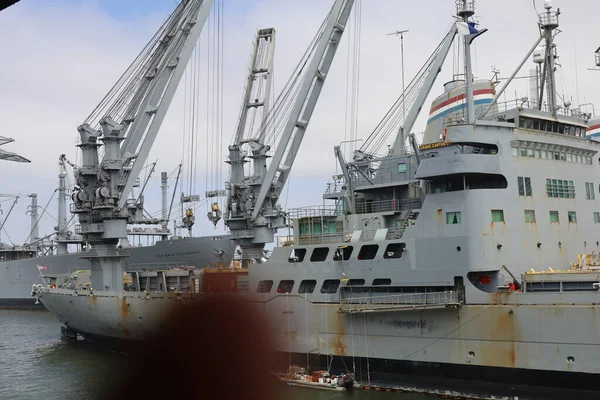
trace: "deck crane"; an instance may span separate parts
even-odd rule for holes
[[[278,114],[276,104],[260,128],[257,138],[250,143],[254,165],[253,175],[249,178],[243,205],[236,199],[234,190],[229,191],[228,201],[230,205],[225,218],[225,222],[242,250],[244,263],[251,259],[258,260],[262,258],[265,244],[273,241],[277,229],[286,226],[286,216],[278,202],[282,190],[287,180],[337,50],[355,0],[336,0],[325,21],[301,64],[304,70],[303,75],[298,74],[294,77],[302,76],[287,110],[280,137],[269,166],[266,165],[267,153],[270,149],[265,140],[269,130],[278,124],[273,123]],[[231,177],[230,184],[240,181],[240,175]],[[239,173],[240,168],[232,168],[232,174]]]
[[[475,121],[472,88],[472,75],[470,59],[470,46],[475,39],[487,31],[487,29],[476,30],[470,19],[474,13],[474,0],[457,0],[457,14],[461,19],[452,25],[434,52],[415,77],[409,86],[384,117],[375,130],[358,150],[354,152],[352,160],[346,163],[339,146],[334,149],[345,178],[345,188],[336,199],[344,201],[344,210],[349,213],[353,213],[357,200],[355,191],[357,184],[352,180],[357,179],[363,182],[363,186],[368,182],[367,186],[375,184],[389,184],[388,176],[401,165],[414,164],[418,165],[421,159],[421,155],[415,135],[411,132],[450,51],[457,35],[464,37],[465,65],[466,87],[467,101],[468,120],[471,124]],[[396,133],[393,143],[384,157],[376,157],[376,153],[392,131]],[[403,125],[396,129],[395,122],[401,120],[397,116],[400,111],[404,112],[404,98],[409,98],[410,104]],[[407,137],[415,154],[407,154],[405,147]],[[417,197],[423,199],[423,194],[421,186]]]
[[[209,14],[214,0],[182,0],[133,63],[97,107],[78,129],[82,154],[82,165],[77,168],[76,183],[71,211],[78,215],[80,224],[76,229],[91,246],[92,250],[84,255],[91,262],[91,285],[98,290],[122,290],[123,273],[120,261],[127,253],[117,251],[116,245],[120,242],[125,249],[127,242],[127,224],[144,223],[142,211],[129,196],[144,165]],[[103,146],[103,158],[99,161],[99,150]]]
[[[247,224],[247,219],[250,215],[253,205],[251,200],[254,195],[256,182],[262,175],[266,167],[267,153],[270,147],[263,145],[265,136],[264,123],[269,111],[269,107],[273,72],[273,63],[275,44],[275,32],[273,28],[258,30],[256,35],[250,62],[245,93],[236,130],[232,144],[228,147],[229,155],[227,162],[231,166],[230,179],[226,184],[226,189],[228,190],[226,214],[226,223],[232,231],[246,230]],[[261,125],[258,138],[246,137],[251,135],[257,116]],[[252,176],[246,176],[244,167],[252,159]],[[209,213],[208,218],[215,224],[215,218]],[[245,145],[250,148],[251,156],[244,149]]]

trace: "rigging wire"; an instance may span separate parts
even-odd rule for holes
[[[362,152],[373,154],[377,154],[388,140],[391,135],[397,133],[402,123],[402,116],[400,111],[406,105],[412,106],[416,100],[420,92],[424,87],[426,78],[441,51],[444,42],[450,33],[449,31],[428,59],[411,81],[403,94],[402,93],[360,148]]]

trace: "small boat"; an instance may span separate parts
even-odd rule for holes
[[[288,368],[287,374],[278,378],[289,386],[296,386],[323,390],[342,391],[346,391],[353,387],[354,381],[352,374],[330,375],[328,371],[325,370],[313,371],[312,374],[308,374],[305,368],[293,365]]]

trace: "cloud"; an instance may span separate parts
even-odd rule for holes
[[[162,4],[158,9],[139,8],[137,14],[124,19],[108,13],[101,2],[89,3],[56,0],[52,2],[21,2],[0,13],[0,46],[5,56],[0,69],[0,108],[3,112],[3,135],[15,138],[16,142],[5,147],[32,160],[31,164],[4,164],[3,191],[23,193],[39,192],[39,203],[44,206],[57,186],[57,157],[64,152],[73,161],[77,160],[76,128],[94,108],[145,44],[165,17]],[[282,88],[331,6],[331,1],[261,0],[250,2],[224,1],[223,132],[217,147],[207,115],[215,103],[214,93],[207,96],[209,32],[215,25],[206,26],[198,52],[198,99],[197,150],[189,146],[189,125],[185,118],[190,103],[184,99],[191,88],[191,72],[182,82],[148,160],[158,160],[157,170],[146,193],[148,209],[152,212],[160,207],[159,184],[160,171],[173,171],[183,159],[185,167],[179,190],[203,195],[206,189],[222,188],[228,170],[223,161],[239,114],[253,36],[257,28],[276,27],[275,92]],[[452,19],[454,2],[441,1],[407,2],[372,0],[362,2],[361,55],[357,137],[365,139],[401,92],[400,39],[386,34],[401,29],[408,29],[405,39],[405,76],[408,83],[443,37]],[[347,137],[347,70],[350,62],[348,41],[354,34],[354,25],[350,22],[310,124],[291,176],[289,195],[294,203],[317,204],[328,177],[336,171],[332,148]],[[479,78],[490,78],[492,64],[501,70],[501,77],[507,77],[531,46],[537,33],[536,17],[530,2],[519,0],[493,1],[478,1],[477,19],[490,31],[477,40],[474,51],[475,73]],[[594,17],[600,14],[600,4],[592,0],[580,0],[577,8],[564,1],[555,3],[563,8],[558,46],[560,56],[559,90],[576,104],[598,100],[597,75],[586,70],[593,64],[592,52],[597,48]],[[5,227],[16,242],[24,240],[29,229],[24,219],[26,201],[22,200]],[[424,108],[441,92],[442,84],[463,71],[453,66],[452,53]],[[507,98],[528,95],[527,80],[519,80],[507,92]],[[50,232],[56,222],[47,217],[41,225],[41,232]],[[198,230],[213,233],[209,223],[201,222]],[[56,203],[53,199],[47,211],[56,216]],[[195,168],[190,168],[189,153],[195,154]],[[423,115],[414,130],[424,130]],[[198,220],[204,220],[204,210],[200,209]],[[522,73],[528,73],[529,62]]]

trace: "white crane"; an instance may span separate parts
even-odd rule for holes
[[[123,275],[120,260],[125,254],[117,252],[116,246],[119,241],[126,243],[127,238],[126,223],[139,223],[143,218],[143,209],[136,204],[136,200],[128,198],[145,163],[208,16],[214,0],[182,0],[134,62],[92,113],[79,128],[82,163],[76,170],[76,186],[73,196],[72,212],[79,214],[80,226],[76,228],[76,233],[82,234],[86,242],[91,243],[92,251],[85,257],[90,259],[92,287],[101,290],[121,290]],[[103,157],[99,161],[99,150],[103,146]]]
[[[254,161],[253,176],[241,179],[239,163],[243,163],[243,158],[239,156],[235,147],[230,149],[230,161],[232,165],[231,189],[240,182],[246,182],[242,190],[230,190],[225,221],[242,250],[244,260],[259,259],[263,256],[264,245],[273,241],[277,229],[286,226],[285,214],[278,203],[280,195],[289,175],[340,42],[355,0],[336,0],[324,23],[314,39],[287,87],[265,119],[255,138],[249,141]],[[271,137],[279,125],[283,127],[279,133],[279,139],[268,167],[266,162],[271,146],[267,144],[267,138]],[[237,143],[241,140],[238,130]],[[249,105],[246,101],[242,110]]]

